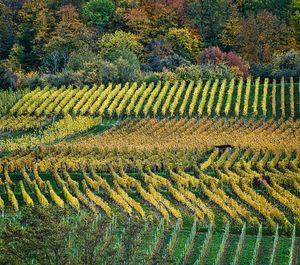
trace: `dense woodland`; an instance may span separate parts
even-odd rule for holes
[[[158,0],[20,0],[0,0],[0,85],[2,89],[12,88],[16,89],[49,85],[54,86],[74,84],[80,86],[111,82],[173,80],[231,78],[241,76],[257,76],[275,78],[300,76],[300,0],[294,0]]]

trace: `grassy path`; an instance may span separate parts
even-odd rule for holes
[[[182,252],[185,246],[185,245],[190,233],[190,226],[188,227],[183,227],[179,234],[178,238],[177,243],[174,249],[173,259],[177,264],[181,264],[176,262],[179,260],[180,260]]]
[[[273,246],[274,236],[263,236],[261,243],[261,246],[260,251],[258,256],[258,260],[257,264],[262,265],[264,265],[269,264],[270,258],[272,251]]]
[[[290,253],[291,239],[290,237],[279,237],[277,248],[275,256],[274,263],[276,265],[288,265],[289,257]]]
[[[240,263],[242,265],[249,265],[251,261],[253,254],[256,241],[256,235],[245,235],[245,243],[243,249],[243,251],[241,256]]]
[[[205,238],[206,233],[197,233],[196,235],[194,244],[192,252],[190,258],[188,260],[187,264],[192,265],[193,265],[198,258],[200,253],[201,248]]]
[[[230,264],[234,261],[236,249],[239,241],[239,235],[237,234],[230,234],[228,239],[228,243],[226,247],[224,255],[225,259],[223,260],[223,264],[226,265],[226,264]]]
[[[209,265],[214,265],[215,260],[217,256],[220,246],[220,245],[222,241],[223,234],[222,233],[218,233],[213,235],[212,240],[208,254],[206,259],[204,263],[204,264]]]

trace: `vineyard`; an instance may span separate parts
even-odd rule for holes
[[[300,261],[300,84],[292,79],[280,82],[248,78],[244,80],[177,81],[173,83],[125,84],[76,88],[38,88],[25,94],[0,119],[0,209],[2,213],[1,222],[5,219],[16,222],[15,217],[21,214],[23,208],[39,207],[70,211],[70,216],[78,220],[83,212],[88,212],[96,218],[93,227],[102,224],[103,235],[95,253],[106,253],[97,264],[277,264],[297,265]],[[76,235],[70,235],[69,244],[74,257],[78,256],[81,242],[76,245]]]
[[[24,95],[8,112],[13,115],[52,116],[71,114],[76,115],[88,115],[112,118],[137,117],[154,117],[158,118],[167,117],[199,117],[203,116],[216,117],[222,116],[235,117],[258,117],[266,119],[277,118],[275,119],[299,118],[300,114],[299,103],[300,83],[294,83],[293,78],[286,84],[283,79],[279,84],[275,79],[272,83],[266,78],[262,85],[259,77],[252,83],[250,78],[241,80],[219,80],[203,82],[185,81],[167,82],[163,84],[162,82],[146,84],[128,83],[115,85],[87,87],[82,88],[64,87],[59,89],[47,87],[34,90]]]

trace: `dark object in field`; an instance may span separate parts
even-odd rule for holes
[[[268,176],[263,175],[262,178],[264,180],[268,183],[269,186],[271,183],[270,177]]]
[[[234,146],[227,144],[225,145],[215,145],[215,148],[218,148],[220,152],[219,154],[221,155],[225,152],[227,148],[234,149]]]
[[[260,177],[254,177],[252,181],[253,188],[254,187],[259,187],[261,183],[261,182],[259,178]]]
[[[259,177],[255,176],[253,179],[252,183],[254,187],[260,187],[261,183],[261,181]],[[268,186],[269,185],[271,184],[271,180],[269,176],[263,175],[262,176],[262,180],[266,182],[267,182]]]
[[[215,145],[215,147],[219,149],[223,149],[232,148],[233,150],[234,146],[227,144],[225,145]]]

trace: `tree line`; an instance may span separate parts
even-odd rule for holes
[[[217,1],[203,0],[134,0],[130,1],[118,0],[0,0],[0,77],[2,88],[34,87],[47,84],[59,86],[71,84],[88,85],[96,83],[185,79],[210,78],[229,78],[248,75],[278,78],[282,77],[299,76],[300,57],[299,53],[300,35],[299,0],[270,0],[266,1],[222,0]]]

